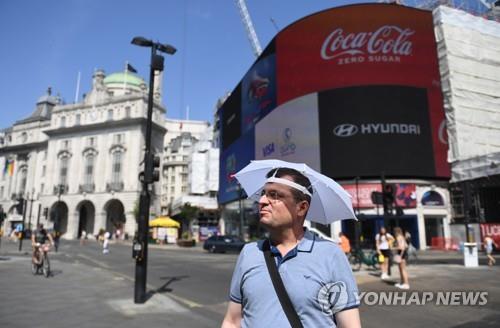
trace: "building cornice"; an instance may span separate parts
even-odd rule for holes
[[[46,134],[51,137],[56,136],[61,136],[84,132],[88,132],[100,130],[106,130],[112,128],[124,127],[135,126],[142,126],[146,124],[147,118],[135,118],[125,119],[114,121],[108,121],[100,122],[93,124],[84,125],[80,125],[62,128],[51,129],[43,131]],[[166,128],[157,124],[158,123],[153,122],[153,128],[162,132],[166,134]]]
[[[9,146],[1,147],[0,150],[0,155],[2,155],[8,153],[19,153],[37,149],[47,148],[48,144],[48,141],[44,141],[40,142],[32,143],[27,143]]]

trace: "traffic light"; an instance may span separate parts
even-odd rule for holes
[[[159,169],[160,165],[160,157],[156,155],[153,155],[153,159],[152,164],[153,164],[152,169],[153,169],[152,176],[152,182],[158,182],[160,179],[160,173]]]
[[[384,184],[383,197],[384,213],[390,215],[394,214],[393,213],[393,209],[395,200],[395,196],[397,188],[395,184]]]

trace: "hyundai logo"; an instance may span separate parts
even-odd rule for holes
[[[338,137],[349,137],[354,135],[358,132],[358,128],[356,125],[350,124],[341,124],[339,125],[338,125],[334,128],[333,133]]]

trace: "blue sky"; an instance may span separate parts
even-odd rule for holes
[[[0,76],[0,129],[11,126],[15,121],[28,117],[34,109],[37,99],[46,93],[47,87],[51,86],[54,94],[59,93],[67,103],[74,103],[78,72],[82,72],[79,97],[91,89],[92,74],[96,68],[104,69],[107,74],[123,70],[127,60],[138,70],[139,75],[148,81],[150,50],[129,44],[133,36],[141,36],[173,45],[179,50],[172,56],[166,56],[163,94],[168,118],[186,118],[186,106],[189,106],[189,119],[212,121],[214,106],[218,98],[234,88],[255,59],[237,8],[234,0],[67,0],[63,1],[53,0],[5,0],[0,2],[0,39],[2,43],[0,58],[2,69]],[[247,0],[247,5],[263,49],[277,33],[271,17],[280,29],[305,16],[321,10],[345,4],[370,1],[296,0]]]

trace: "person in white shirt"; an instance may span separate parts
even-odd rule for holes
[[[388,276],[389,261],[391,254],[391,245],[394,240],[394,237],[386,231],[385,227],[381,227],[380,232],[376,235],[375,239],[376,243],[376,249],[379,256],[383,254],[384,260],[380,265],[382,273],[380,278],[384,280],[389,278],[389,274]]]

